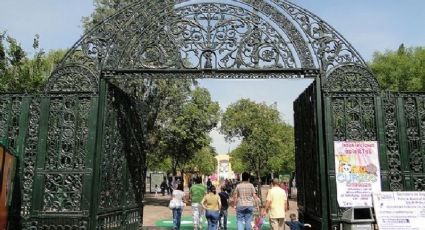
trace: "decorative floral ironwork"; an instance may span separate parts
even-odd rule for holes
[[[9,107],[10,103],[10,98],[3,95],[2,100],[0,100],[0,141],[2,141],[4,145],[5,143],[6,145],[5,141],[7,137],[9,111],[10,111]]]
[[[43,211],[48,212],[58,212],[81,211],[83,187],[83,178],[85,174],[91,174],[91,171],[86,167],[85,162],[87,155],[88,126],[89,113],[91,105],[90,98],[73,96],[59,96],[55,97],[50,100],[49,118],[49,124],[47,136],[47,155],[45,163],[44,170],[39,173],[44,173]]]
[[[418,120],[417,112],[416,97],[408,97],[404,99],[404,111],[406,130],[407,141],[408,151],[408,155],[410,159],[410,169],[414,172],[423,172],[423,158],[421,150],[422,145],[421,140],[419,129],[420,128]]]
[[[334,135],[334,141],[359,140],[377,140],[376,132],[375,111],[374,97],[351,97],[347,95],[342,98],[338,97],[332,98],[332,105],[331,103]]]
[[[29,122],[24,153],[23,156],[23,167],[21,168],[23,177],[22,180],[22,195],[21,214],[24,218],[30,216],[33,186],[34,180],[35,170],[35,166],[37,150],[39,129],[40,115],[40,98],[33,98],[30,105],[29,110]]]
[[[28,221],[28,222],[24,224],[24,228],[22,229],[35,230],[63,230],[67,229],[72,230],[87,230],[89,226],[88,224],[88,220],[84,219],[66,218],[62,218],[60,225],[59,223],[58,225],[57,220],[53,219],[53,220],[45,218],[46,219],[42,221],[34,220]]]
[[[78,173],[74,174],[59,173],[55,174],[51,173],[45,175],[44,197],[43,200],[43,210],[47,212],[56,212],[77,211],[81,211],[82,192],[83,186],[82,175]]]
[[[46,161],[46,169],[54,170],[63,169],[70,169],[77,170],[85,168],[84,161],[87,153],[86,146],[88,135],[88,117],[90,105],[90,99],[81,99],[74,97],[67,97],[65,98],[56,98],[51,101],[49,121],[48,144],[48,157]]]
[[[419,177],[415,177],[413,178],[414,182],[414,187],[415,191],[425,191],[425,177],[421,176]]]
[[[69,90],[96,91],[98,78],[101,71],[108,69],[136,69],[141,72],[148,69],[165,69],[171,71],[185,69],[210,70],[262,70],[266,72],[275,69],[284,70],[319,69],[327,75],[332,69],[342,65],[353,64],[367,69],[365,62],[349,43],[331,27],[316,16],[302,8],[284,0],[259,1],[249,0],[242,1],[238,0],[224,2],[206,1],[201,3],[187,0],[178,0],[174,1],[150,1],[131,5],[103,22],[83,36],[73,47],[63,60],[59,68],[50,76],[47,91]],[[374,82],[374,76],[369,73],[364,75],[352,74],[350,81],[357,78],[373,78],[369,81]],[[282,77],[271,72],[268,77]],[[228,77],[233,75],[222,76],[212,75],[215,78]],[[256,78],[255,73],[245,77]],[[299,74],[292,74],[293,77],[304,77]]]
[[[319,60],[320,68],[326,72],[332,68],[341,65],[353,63],[363,66],[366,66],[365,62],[357,51],[353,48],[351,44],[347,41],[331,26],[315,15],[303,8],[284,0],[273,0],[273,2],[281,7],[289,14],[303,32],[303,35],[307,37],[314,51],[315,55]]]
[[[112,103],[113,98],[108,97],[108,103],[105,109],[106,114],[104,136],[104,148],[101,163],[101,179],[100,184],[101,188],[99,197],[100,201],[99,205],[101,209],[105,209],[119,207],[122,205],[122,194],[124,194],[126,190],[124,186],[124,174],[123,168],[125,164],[125,154],[123,154],[123,144],[118,130],[117,115]]]
[[[22,97],[12,97],[11,100],[9,118],[9,124],[8,131],[7,135],[8,139],[7,145],[10,150],[14,151],[15,155],[18,151],[17,150],[17,146],[19,131],[19,120],[20,118],[22,101]]]
[[[324,82],[323,91],[327,93],[332,92],[379,92],[379,86],[377,80],[373,76],[371,72],[364,67],[356,65],[343,65],[330,71]]]
[[[74,64],[68,64],[70,65],[65,65],[57,68],[51,75],[51,77],[57,79],[54,81],[49,81],[47,87],[46,87],[48,91],[57,91],[80,92],[97,92],[97,87],[98,80],[96,74],[88,67],[81,64],[80,65]]]
[[[400,147],[399,143],[398,126],[399,124],[397,118],[396,99],[393,95],[388,93],[383,99],[384,124],[386,152],[388,164],[389,186],[391,191],[403,191],[403,182],[402,184],[403,177],[401,165]]]

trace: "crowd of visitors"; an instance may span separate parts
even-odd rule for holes
[[[183,207],[190,204],[192,210],[193,224],[195,230],[202,228],[202,219],[204,215],[208,223],[208,230],[215,230],[220,229],[227,230],[227,226],[228,210],[230,206],[236,209],[237,230],[260,230],[267,217],[272,230],[284,230],[285,223],[291,230],[305,229],[303,227],[312,227],[308,224],[305,224],[297,220],[296,214],[290,213],[290,221],[285,221],[285,212],[289,209],[288,194],[288,184],[277,179],[272,179],[272,187],[267,191],[265,204],[262,206],[255,187],[250,181],[250,174],[246,172],[242,174],[240,184],[226,179],[220,188],[219,193],[209,178],[205,186],[202,182],[201,177],[196,177],[191,180],[189,191],[187,197],[183,191],[183,183],[178,182],[170,186],[166,180],[159,186],[163,195],[171,189],[172,198],[170,202],[169,206],[173,214],[173,229],[180,229],[181,215]]]

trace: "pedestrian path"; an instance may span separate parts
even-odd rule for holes
[[[143,219],[143,223],[144,229],[154,230],[159,229],[161,230],[166,229],[171,229],[172,225],[172,211],[168,208],[169,200],[172,198],[168,195],[163,196],[161,195],[155,197],[154,194],[145,194],[145,202]],[[183,208],[182,219],[182,229],[193,229],[193,226],[191,216],[191,206],[187,206]],[[235,210],[234,208],[229,208],[229,217],[228,221],[229,225],[228,229],[231,230],[236,229]],[[286,219],[289,219],[289,213],[297,213],[297,206],[296,201],[290,200],[289,204],[290,208],[286,215]],[[262,229],[263,230],[269,229],[267,219],[266,223]],[[204,229],[207,229],[207,224],[204,217]],[[267,188],[269,187],[265,187],[263,195],[264,195]]]
[[[167,219],[161,219],[155,222],[155,226],[157,227],[166,228],[172,228],[173,223],[171,219],[165,218]],[[181,229],[193,229],[192,217],[188,216],[183,216],[182,218],[181,225]],[[227,229],[231,230],[233,229],[237,229],[236,221],[236,217],[234,216],[229,216],[228,218],[227,225]],[[262,230],[266,230],[270,229],[268,220],[265,220]],[[203,228],[207,230],[207,222],[204,218],[203,223]]]

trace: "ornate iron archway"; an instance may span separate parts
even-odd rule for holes
[[[107,70],[136,70],[141,73],[159,70],[189,74],[197,73],[195,77],[249,78],[268,77],[286,78],[291,77],[313,77],[319,74],[325,78],[335,68],[341,68],[348,63],[351,68],[367,69],[366,63],[352,46],[328,24],[310,12],[288,1],[279,0],[225,1],[168,1],[141,2],[129,6],[107,19],[88,32],[73,46],[57,69],[50,77],[46,92],[63,91],[98,91],[100,72]],[[372,75],[368,74],[365,80],[377,82]],[[211,71],[215,74],[204,74]]]
[[[324,134],[338,129],[333,124],[331,97],[364,95],[368,97],[362,105],[367,105],[378,94],[379,88],[376,80],[357,51],[332,27],[312,13],[286,0],[174,0],[139,1],[125,8],[88,31],[70,50],[51,76],[45,89],[46,94],[31,97],[11,95],[0,101],[0,139],[21,155],[21,189],[22,193],[20,221],[26,229],[115,229],[119,228],[136,229],[141,217],[144,183],[143,165],[145,160],[137,140],[137,135],[143,135],[135,101],[125,94],[127,79],[147,78],[314,78],[314,82],[297,101],[296,115],[309,113],[315,116],[300,116],[296,123],[304,125],[297,128],[300,156],[310,157],[313,163],[307,166],[312,169],[302,176],[316,180],[306,181],[305,189],[321,191],[320,195],[306,194],[300,197],[301,211],[304,217],[318,228],[326,229],[339,225],[340,210],[329,194],[334,191],[332,179],[332,136]],[[367,126],[361,121],[354,120],[356,127]],[[348,131],[339,138],[350,138]],[[111,78],[120,83],[111,85]],[[373,117],[369,109],[365,116]],[[121,129],[132,129],[124,134]],[[311,145],[317,147],[317,151],[312,151]],[[336,100],[335,105],[341,105],[340,101]],[[63,221],[63,216],[71,217]],[[359,135],[358,139],[368,137]],[[360,114],[364,110],[355,110]],[[372,132],[376,139],[377,132]]]

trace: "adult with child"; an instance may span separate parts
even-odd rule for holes
[[[309,224],[300,222],[297,218],[295,213],[291,213],[290,216],[290,221],[286,221],[285,223],[290,227],[290,230],[301,230],[305,228],[303,227],[307,227],[311,228],[311,225]]]
[[[236,208],[237,226],[238,230],[251,230],[251,224],[254,207],[256,204],[258,207],[256,191],[253,185],[249,182],[250,174],[245,171],[242,175],[242,182],[237,185],[233,193],[233,201],[235,202],[234,207]]]
[[[220,199],[221,203],[221,206],[219,218],[219,228],[222,229],[227,230],[227,220],[229,203],[230,193],[229,188],[226,187],[226,185],[223,185],[219,194]]]
[[[201,202],[206,193],[207,189],[206,188],[202,183],[202,179],[201,177],[198,177],[194,178],[194,183],[191,187],[189,191],[189,199],[191,202],[192,213],[194,229],[200,229],[202,224],[203,208],[201,204]]]
[[[262,214],[263,214],[264,217],[268,212],[270,220],[270,225],[272,230],[283,230],[285,222],[284,223],[287,196],[286,192],[279,186],[279,181],[276,177],[272,182],[272,186],[273,186],[268,192],[266,200],[266,203]]]
[[[184,205],[183,199],[185,194],[183,190],[183,184],[178,184],[176,188],[173,191],[172,196],[172,200],[170,201],[169,208],[172,209],[173,219],[173,229],[178,230],[180,229],[181,217]]]
[[[215,186],[211,185],[209,192],[205,195],[201,202],[202,205],[205,210],[205,215],[208,222],[208,230],[217,230],[217,225],[219,218],[219,211],[221,208],[221,204],[220,197],[216,194],[216,190]]]

